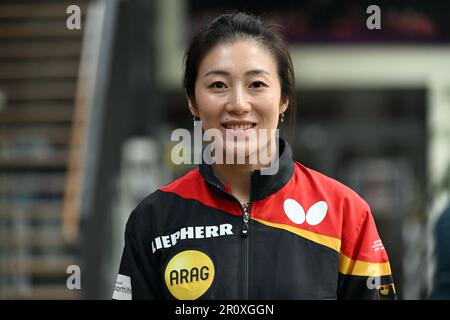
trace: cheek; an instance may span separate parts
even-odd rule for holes
[[[215,127],[217,122],[220,120],[220,114],[221,110],[219,101],[215,98],[209,95],[199,94],[197,97],[197,107],[201,118],[206,128]]]
[[[210,118],[216,116],[218,113],[217,103],[216,105],[213,100],[209,99],[201,99],[203,100],[199,101],[198,107],[200,114],[201,114],[205,117]]]
[[[261,98],[261,103],[259,105],[259,112],[266,126],[275,128],[277,125],[278,120],[279,116],[279,111],[280,99],[275,96],[271,95],[267,95],[267,96],[262,99]]]

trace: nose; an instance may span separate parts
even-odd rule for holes
[[[239,114],[243,114],[250,111],[251,110],[251,106],[247,95],[245,89],[239,86],[236,86],[230,95],[229,100],[226,106],[226,110],[231,113]]]

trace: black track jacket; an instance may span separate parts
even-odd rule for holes
[[[280,149],[279,171],[274,175],[263,175],[257,170],[251,174],[251,201],[249,206],[250,220],[244,223],[242,205],[231,193],[229,187],[218,180],[209,165],[203,164],[148,196],[132,212],[126,225],[124,250],[112,299],[380,299],[396,297],[388,257],[378,234],[368,204],[349,188],[334,180],[293,161],[291,147],[280,138]]]

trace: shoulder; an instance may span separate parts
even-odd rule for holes
[[[371,214],[369,205],[362,197],[349,187],[338,181],[321,173],[307,167],[297,162],[296,163],[296,173],[301,192],[306,194],[314,199],[326,201],[329,208],[339,217],[340,223],[344,224],[357,225],[363,221]]]
[[[363,199],[353,190],[349,187],[342,183],[324,174],[307,167],[295,161],[296,169],[300,178],[300,183],[306,184],[310,187],[316,189],[320,189],[327,193],[336,197],[336,198],[347,199],[358,203],[363,206],[368,206],[367,202]]]
[[[309,188],[312,194],[319,194],[322,200],[326,201],[329,213],[334,213],[329,215],[330,220],[335,228],[339,227],[339,237],[342,242],[342,246],[341,250],[348,255],[353,257],[353,253],[348,250],[356,245],[357,241],[362,241],[361,235],[365,238],[364,245],[370,251],[374,241],[379,240],[379,238],[369,204],[357,194],[354,190],[340,182],[323,174],[297,163],[296,163],[300,176],[299,183],[304,185],[304,187]]]
[[[147,196],[142,200],[139,203],[132,212],[128,220],[128,225],[139,225],[149,223],[155,215],[163,214],[167,211],[169,204],[174,203],[173,199],[187,190],[191,190],[195,191],[195,185],[200,183],[201,177],[198,168],[195,168],[169,183],[161,187]]]
[[[194,168],[178,178],[160,188],[159,190],[165,192],[172,192],[177,193],[186,189],[187,188],[193,188],[203,183],[200,172],[199,168]]]

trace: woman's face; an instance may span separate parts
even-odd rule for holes
[[[249,137],[256,137],[260,134],[270,134],[278,125],[279,115],[286,110],[288,103],[287,99],[281,97],[281,87],[278,75],[276,61],[269,50],[254,40],[236,40],[236,41],[217,44],[206,55],[200,65],[195,85],[195,100],[189,98],[189,106],[193,114],[201,119],[204,130],[213,129],[219,129],[225,141],[225,152],[229,152],[233,147],[235,152],[244,151],[246,157],[267,147],[270,142],[262,143],[249,140]]]

